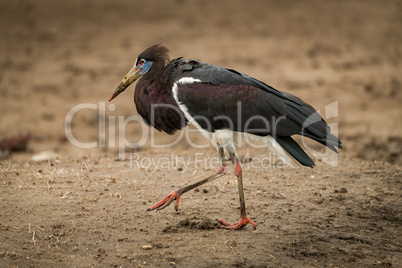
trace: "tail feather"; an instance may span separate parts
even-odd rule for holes
[[[296,141],[295,141],[289,136],[277,136],[276,139],[279,144],[296,160],[301,164],[305,166],[312,167],[315,165],[314,162],[305,152],[299,145]]]
[[[326,137],[319,137],[307,131],[304,132],[299,134],[306,137],[307,137],[316,141],[326,146],[336,153],[338,153],[338,151],[336,148],[342,149],[342,144],[340,140],[335,136],[331,133],[328,133]]]

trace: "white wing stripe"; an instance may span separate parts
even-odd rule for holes
[[[172,92],[175,100],[179,107],[182,111],[189,122],[195,126],[201,133],[204,133],[205,131],[190,114],[186,105],[179,101],[178,97],[178,93],[179,87],[178,89],[178,84],[191,84],[195,82],[202,82],[201,80],[192,78],[190,77],[183,77],[173,84]]]

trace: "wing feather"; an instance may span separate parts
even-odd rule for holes
[[[182,60],[175,74],[175,80],[178,87],[178,101],[186,106],[191,116],[195,117],[200,126],[206,130],[212,132],[219,129],[230,129],[234,131],[245,132],[262,136],[268,135],[285,137],[297,134],[306,136],[328,146],[336,152],[335,146],[341,149],[341,144],[338,138],[330,134],[330,128],[314,108],[296,96],[278,90],[254,78],[236,71],[213,65],[202,63],[195,60]],[[184,83],[179,83],[180,79],[190,77],[200,82]],[[329,136],[329,142],[325,141]]]

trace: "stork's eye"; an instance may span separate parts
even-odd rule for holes
[[[146,61],[143,59],[142,58],[139,62],[139,65],[143,65]]]

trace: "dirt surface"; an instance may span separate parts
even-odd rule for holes
[[[0,162],[0,267],[86,267],[90,266],[135,267],[171,266],[186,267],[315,267],[402,267],[402,76],[402,5],[399,1],[237,1],[58,1],[0,1],[0,91],[2,98],[0,109],[0,143],[3,149]],[[154,148],[180,138],[180,133],[173,136],[155,132],[138,122],[124,123],[125,119],[136,113],[132,98],[134,87],[130,87],[110,105],[105,102],[132,65],[137,55],[153,43],[163,43],[172,50],[171,57],[193,58],[238,70],[300,97],[321,111],[338,132],[344,146],[336,166],[327,165],[325,158],[319,157],[314,168],[284,168],[264,149],[238,148],[243,161],[246,202],[249,217],[258,224],[256,231],[248,226],[239,231],[220,230],[215,219],[221,218],[231,222],[238,221],[239,205],[236,183],[232,170],[226,176],[181,196],[178,213],[172,206],[158,212],[145,211],[173,190],[214,173],[213,157],[218,157],[214,148],[196,149],[184,138],[169,148]],[[91,150],[74,146],[64,130],[70,130],[78,142],[98,142]],[[86,106],[74,115],[71,125],[64,126],[69,111],[78,105]],[[206,142],[199,134],[190,133],[191,141],[200,144]],[[337,107],[335,116],[326,110],[329,104]],[[143,144],[136,144],[142,137],[148,138]],[[50,156],[53,160],[33,161]],[[264,165],[252,164],[263,158]],[[124,147],[129,141],[132,148]]]

